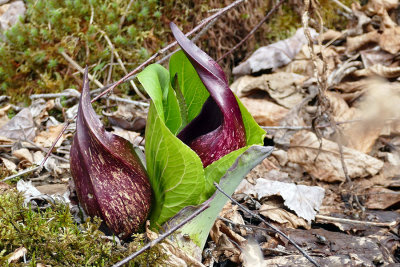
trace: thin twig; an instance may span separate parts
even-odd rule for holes
[[[294,130],[294,131],[298,130],[302,130],[313,129],[313,127],[314,126],[261,126],[262,129],[267,130]],[[335,122],[336,125],[348,124],[351,123],[364,122],[367,120],[358,119],[354,119],[356,120],[343,121],[339,122]],[[329,123],[321,125],[319,125],[315,126],[314,128],[325,128],[333,126]],[[391,119],[387,119],[391,121],[397,119],[392,118]]]
[[[129,74],[128,73],[118,53],[108,36],[103,30],[99,29],[99,31],[103,36],[110,47],[111,51],[113,51],[114,54],[118,62],[125,74]],[[132,87],[138,96],[144,100],[148,99],[139,91],[139,90],[133,80],[131,80],[130,83]]]
[[[396,221],[384,223],[382,222],[373,222],[356,220],[341,218],[333,217],[325,215],[317,215],[314,217],[318,220],[321,220],[328,221],[344,223],[357,224],[373,226],[384,227],[388,227],[390,228],[394,226],[399,222]]]
[[[125,103],[138,105],[146,107],[150,106],[150,104],[148,103],[133,100],[119,97],[114,95],[110,95],[112,96],[107,97],[108,99],[113,100],[118,102],[122,102]]]
[[[24,170],[18,173],[7,177],[0,181],[2,181],[3,182],[20,176],[23,175],[30,173],[37,170],[38,169],[42,167],[40,166],[35,166],[37,167],[32,167]]]
[[[236,226],[242,228],[248,228],[260,230],[268,232],[272,232],[275,233],[275,231],[274,230],[266,229],[268,228],[252,225],[248,225],[237,223],[234,222],[230,220],[223,217],[218,216],[218,220],[219,219],[234,226]]]
[[[113,267],[117,267],[122,266],[122,265],[127,263],[141,254],[152,247],[159,243],[163,240],[182,227],[187,223],[197,216],[202,212],[208,208],[209,208],[209,203],[210,201],[208,200],[198,209],[178,224],[168,230],[157,238],[151,241],[144,246],[139,250],[115,264],[111,266]]]
[[[129,10],[134,1],[135,0],[130,0],[130,1],[127,6],[125,10],[123,11],[125,11],[122,16],[120,20],[119,27],[118,27],[120,31],[125,21],[127,14],[129,14]]]
[[[278,8],[285,0],[280,0],[268,13],[250,32],[238,43],[232,48],[218,59],[217,62],[219,62],[227,56],[229,55],[235,50],[239,47],[251,37],[269,18]]]
[[[62,50],[61,54],[71,65],[81,73],[83,74],[84,73],[84,69],[76,62],[63,51]],[[90,74],[88,74],[88,76],[89,80],[93,81],[98,87],[104,87],[104,86],[101,82],[96,79]]]
[[[332,0],[332,1],[345,10],[347,13],[352,14],[353,12],[350,8],[345,5],[338,0]]]
[[[234,203],[239,206],[242,210],[261,221],[276,232],[287,240],[307,258],[310,262],[316,266],[321,266],[313,259],[298,245],[292,240],[284,233],[277,228],[266,221],[260,216],[259,215],[254,213],[241,204],[235,200],[230,196],[224,192],[220,186],[215,182],[214,181],[214,186],[223,194]]]

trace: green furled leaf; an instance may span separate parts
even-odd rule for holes
[[[188,123],[192,121],[199,113],[201,109],[209,94],[205,87],[201,81],[196,71],[188,59],[183,52],[184,51],[179,51],[172,55],[169,64],[170,78],[172,79],[177,73],[179,86],[185,98],[187,107],[188,117]]]
[[[273,147],[252,146],[240,155],[220,180],[219,185],[225,193],[231,196],[242,180],[245,175],[269,155],[273,152]],[[193,242],[201,249],[198,251],[202,251],[212,226],[223,207],[228,200],[223,194],[218,191],[216,191],[209,201],[209,206],[211,206],[191,221],[186,224],[179,230],[182,235],[188,234]],[[165,227],[172,227],[180,222],[194,211],[197,208],[192,206],[183,209],[175,216],[165,224]],[[193,250],[193,246],[191,249],[183,243],[179,245]],[[193,251],[188,251],[188,253],[195,252]]]
[[[140,82],[152,100],[158,113],[165,124],[175,135],[181,124],[181,118],[178,103],[173,90],[170,85],[169,78],[169,72],[165,68],[158,64],[152,64],[143,70],[138,76]]]
[[[188,205],[195,205],[199,203],[201,195],[205,188],[204,170],[200,159],[196,153],[178,139],[173,133],[177,129],[172,122],[167,125],[169,118],[180,121],[180,114],[175,112],[174,116],[171,110],[167,114],[167,109],[172,109],[179,110],[178,104],[173,89],[169,85],[165,86],[165,79],[160,78],[165,69],[158,65],[151,65],[138,75],[139,80],[148,94],[152,97],[152,102],[149,109],[146,128],[146,150],[145,148],[147,170],[154,195],[153,207],[150,216],[151,222],[153,226],[160,225],[175,214],[184,207]],[[165,95],[166,99],[159,101]],[[159,104],[158,109],[155,103]]]

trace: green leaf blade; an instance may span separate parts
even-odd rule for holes
[[[158,115],[154,104],[152,103],[149,110],[148,121],[146,129],[146,154],[147,168],[154,194],[155,204],[150,216],[152,225],[160,225],[175,214],[185,206],[197,204],[201,194],[204,190],[205,183],[203,167],[199,157],[188,147],[184,144],[167,128]]]
[[[201,81],[196,71],[188,59],[182,51],[179,51],[172,55],[169,63],[170,77],[171,81],[176,73],[178,76],[178,83],[186,102],[188,113],[188,123],[194,119],[199,113],[204,103],[209,95],[207,90]]]

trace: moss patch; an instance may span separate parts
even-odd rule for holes
[[[104,238],[104,234],[99,229],[101,221],[97,218],[79,225],[74,222],[68,207],[61,204],[57,204],[45,210],[35,211],[28,207],[24,207],[23,202],[23,196],[14,190],[8,190],[0,194],[0,266],[7,266],[9,256],[18,248],[23,247],[27,249],[26,259],[29,264],[17,263],[12,266],[36,266],[37,263],[48,264],[54,266],[108,266],[119,261],[144,245],[145,239],[143,234],[138,234],[134,236],[132,242],[122,246],[111,240]],[[131,262],[131,266],[138,264],[150,262],[155,262],[161,258],[157,248],[155,247]]]

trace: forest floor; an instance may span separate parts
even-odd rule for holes
[[[398,107],[400,100],[400,16],[397,0],[370,0],[364,7],[356,3],[342,12],[349,17],[349,27],[342,31],[324,28],[322,33],[305,25],[289,38],[261,48],[232,71],[235,78],[231,87],[256,120],[267,132],[266,145],[275,145],[275,151],[246,177],[233,195],[234,199],[262,217],[285,233],[322,266],[394,266],[400,262],[399,212],[400,196],[400,111]],[[66,257],[87,258],[95,252],[104,257],[106,264],[114,263],[138,248],[136,243],[112,244],[98,229],[99,223],[84,223],[75,229],[75,220],[79,220],[74,201],[69,201],[74,195],[69,168],[69,155],[75,124],[71,124],[63,134],[42,169],[38,167],[63,128],[62,122],[73,119],[76,113],[80,92],[74,89],[69,89],[57,94],[39,94],[31,96],[32,102],[29,107],[14,106],[6,97],[0,96],[0,181],[0,224],[8,223],[5,240],[16,240],[0,252],[0,263],[57,265],[66,258],[54,259],[33,244],[25,241],[27,237],[36,236],[31,240],[53,242],[59,231],[38,227],[22,231],[18,227],[30,218],[34,223],[53,220],[72,232],[78,241],[63,241],[56,253],[72,245],[85,247],[81,252],[72,250]],[[234,203],[229,201],[215,223],[203,255],[202,264],[209,266],[227,266],[231,264],[261,266],[313,266],[292,244],[268,228],[263,222],[245,213]],[[147,108],[128,99],[114,95],[95,106],[108,130],[141,147],[146,120]],[[95,236],[104,238],[97,247],[87,248],[96,242]],[[54,199],[71,207],[67,210],[54,203]],[[35,206],[36,212],[31,213],[24,202]],[[66,222],[61,215],[66,213],[72,218]],[[9,119],[10,109],[15,110],[16,115]],[[98,265],[101,260],[97,258],[92,261]],[[311,21],[305,14],[303,21]]]

